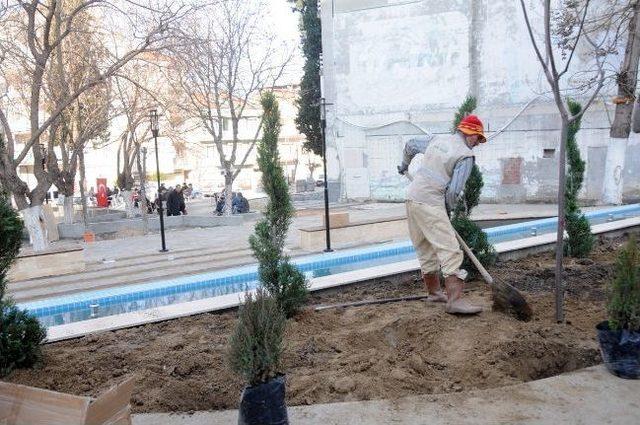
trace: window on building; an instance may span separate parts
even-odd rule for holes
[[[223,131],[228,131],[230,127],[230,123],[231,119],[229,118],[223,118]]]
[[[543,158],[554,158],[555,156],[555,149],[543,149]]]

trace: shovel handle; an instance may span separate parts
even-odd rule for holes
[[[478,270],[487,284],[492,285],[493,283],[493,279],[491,276],[480,262],[475,256],[465,242],[454,228],[455,235],[458,241],[466,255],[467,255]]]

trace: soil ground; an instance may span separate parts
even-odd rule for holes
[[[476,317],[453,317],[444,313],[442,305],[419,301],[313,311],[313,305],[422,294],[422,283],[406,276],[387,280],[364,283],[313,294],[306,309],[288,323],[284,368],[287,372],[287,396],[289,405],[401,397],[409,395],[443,393],[496,387],[538,379],[600,363],[594,327],[604,316],[605,287],[613,275],[616,249],[623,243],[622,239],[602,241],[587,259],[566,259],[566,324],[557,324],[554,317],[554,257],[549,253],[497,264],[489,272],[524,291],[534,310],[534,320],[525,323],[491,310],[491,293],[487,286],[479,282],[468,284],[467,297],[488,309]],[[82,395],[96,395],[122,379],[125,374],[136,373],[137,383],[133,398],[133,412],[182,412],[237,408],[242,386],[241,379],[231,373],[225,362],[227,342],[237,316],[236,310],[201,315],[90,336],[44,346],[44,363],[35,369],[15,371],[8,381]]]

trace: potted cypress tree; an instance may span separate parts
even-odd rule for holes
[[[280,129],[280,117],[277,100],[272,92],[262,94],[261,102],[263,109],[263,136],[258,145],[258,162],[262,177],[262,184],[269,198],[264,218],[256,224],[254,234],[249,237],[250,244],[258,263],[259,285],[255,297],[248,293],[240,313],[239,321],[230,341],[229,360],[232,369],[244,378],[246,385],[241,398],[239,420],[240,425],[288,424],[285,400],[285,378],[281,371],[280,361],[283,349],[283,335],[287,316],[291,317],[302,305],[308,293],[306,278],[283,252],[285,239],[294,211],[290,198],[287,184],[279,159],[277,142]]]
[[[289,424],[285,399],[285,378],[281,371],[281,360],[283,349],[283,337],[286,319],[277,301],[259,287],[254,297],[250,292],[246,295],[245,304],[240,309],[238,322],[230,340],[228,359],[232,369],[244,379],[246,386],[242,393],[239,411],[238,425],[282,425]]]
[[[619,253],[616,266],[616,275],[610,289],[609,299],[607,307],[609,319],[597,325],[598,338],[603,359],[608,370],[615,375],[623,378],[636,379],[640,378],[640,254],[635,237],[633,235],[626,245]]]

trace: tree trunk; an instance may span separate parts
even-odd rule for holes
[[[565,201],[566,179],[566,148],[569,122],[563,115],[562,120],[559,158],[559,179],[558,202],[558,221],[556,243],[555,287],[556,316],[556,320],[559,324],[564,321],[564,312],[563,308],[564,302],[564,286],[562,278],[563,264],[562,266],[563,257],[565,218]]]
[[[602,202],[606,204],[613,204],[618,205],[622,203],[623,183],[623,173],[626,155],[627,139],[622,139],[610,138],[606,156],[605,173],[603,185],[603,191]]]
[[[609,204],[622,204],[623,174],[624,169],[627,143],[631,128],[636,86],[637,82],[638,64],[640,57],[640,2],[635,2],[633,15],[629,22],[627,42],[624,59],[617,77],[618,91],[617,95],[619,103],[616,104],[614,120],[611,127],[607,153],[603,186],[602,202]]]
[[[231,177],[231,171],[228,171],[225,175],[225,190],[226,194],[225,199],[225,207],[224,216],[228,216],[232,215],[232,202],[233,194],[232,190],[233,180]]]
[[[46,228],[46,222],[43,210],[41,205],[36,205],[21,210],[24,218],[25,224],[29,234],[33,250],[37,252],[46,250],[49,246],[48,236]]]
[[[635,134],[640,133],[640,98],[637,98],[635,102],[634,111],[632,119],[632,130]]]
[[[140,177],[139,205],[141,211],[143,227],[143,234],[147,234],[149,229],[147,213],[146,192],[145,188],[146,180],[146,153],[141,165],[139,151],[136,160],[137,170]]]
[[[78,155],[80,179],[79,185],[82,205],[82,217],[85,230],[89,227],[88,213],[88,209],[86,193],[86,172],[84,158],[84,154],[82,149],[80,149]]]
[[[135,217],[135,210],[133,204],[133,202],[131,198],[132,192],[131,190],[121,190],[121,194],[123,198],[125,206],[126,217],[131,218]]]
[[[60,196],[64,196],[63,204],[64,214],[64,223],[67,224],[73,224],[74,220],[74,211],[73,196],[66,195],[62,195]]]

